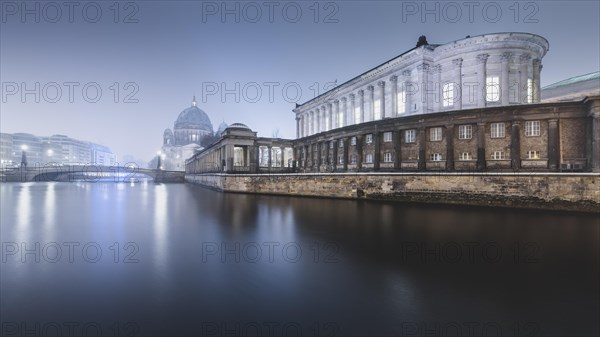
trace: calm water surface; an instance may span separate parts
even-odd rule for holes
[[[395,204],[322,199],[224,194],[185,184],[46,183],[6,183],[0,184],[2,258],[0,280],[1,335],[33,333],[37,336],[69,333],[108,336],[192,335],[199,336],[294,335],[311,336],[384,335],[415,336],[586,336],[599,335],[600,300],[599,257],[600,226],[598,216],[580,214]]]

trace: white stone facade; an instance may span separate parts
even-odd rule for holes
[[[527,33],[497,33],[470,37],[440,45],[427,44],[412,49],[389,61],[297,107],[294,111],[296,115],[297,137],[302,138],[341,127],[388,118],[448,111],[520,104],[536,103],[540,101],[540,83],[541,61],[549,49],[549,42],[541,36]]]

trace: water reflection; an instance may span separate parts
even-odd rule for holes
[[[328,322],[340,327],[335,335],[401,335],[407,323],[422,322],[432,325],[453,322],[496,322],[504,328],[502,335],[511,335],[513,322],[535,322],[539,327],[538,335],[589,335],[598,334],[599,298],[599,229],[597,216],[578,214],[396,204],[377,202],[281,197],[220,193],[184,184],[113,183],[37,183],[0,185],[2,242],[13,242],[95,242],[102,246],[104,256],[98,263],[85,263],[77,250],[76,262],[22,264],[19,257],[8,256],[0,274],[0,306],[4,321],[95,321],[108,328],[116,322],[136,322],[143,328],[142,335],[202,335],[202,322],[218,322],[233,326],[237,323],[293,322],[301,326],[305,335],[312,335],[315,322],[324,336]],[[480,248],[491,242],[504,253],[498,261],[488,261]],[[131,250],[123,250],[127,242],[138,244],[137,263],[122,263]],[[449,246],[462,248],[463,258],[451,262]],[[283,247],[288,244],[303,251],[297,260],[292,249],[284,256]],[[110,246],[117,241],[122,253],[116,263]],[[266,243],[276,243],[272,261]],[[476,248],[473,260],[467,258],[469,245]],[[207,244],[218,250],[207,252]]]

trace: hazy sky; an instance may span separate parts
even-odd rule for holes
[[[221,122],[243,122],[263,136],[270,136],[277,128],[281,137],[295,138],[294,102],[302,103],[323,92],[325,86],[336,79],[341,83],[413,47],[420,35],[426,35],[429,43],[437,44],[486,33],[518,31],[543,35],[550,43],[550,49],[543,61],[542,86],[573,76],[600,70],[600,1],[459,1],[455,2],[415,1],[298,1],[214,2],[188,1],[122,1],[71,2],[1,1],[0,9],[0,75],[2,86],[0,129],[3,133],[26,132],[38,135],[62,134],[107,145],[120,156],[129,154],[148,161],[161,146],[163,129],[172,126],[179,113],[190,105],[192,96],[196,95],[199,107],[208,113],[216,129]],[[39,84],[39,103],[33,93],[21,95],[26,89],[35,92]],[[222,90],[228,90],[223,100]],[[429,13],[422,17],[423,9]]]

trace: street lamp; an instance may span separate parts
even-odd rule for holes
[[[21,163],[21,167],[27,167],[27,161],[26,150],[28,149],[27,145],[23,144],[24,145],[21,145],[22,154]]]
[[[159,149],[159,151],[157,151],[157,170],[161,170],[162,169],[161,160],[162,153]]]

